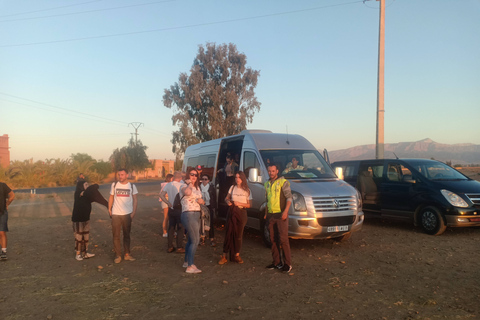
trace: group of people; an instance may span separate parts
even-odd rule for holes
[[[183,266],[187,273],[201,273],[194,263],[195,252],[200,242],[201,224],[202,206],[206,207],[210,215],[209,224],[209,236],[212,246],[216,245],[214,241],[214,225],[213,212],[216,208],[215,189],[210,182],[210,177],[206,174],[202,174],[201,166],[188,170],[184,179],[181,172],[175,172],[172,181],[165,184],[160,193],[160,199],[167,208],[168,223],[164,223],[164,232],[168,238],[167,252],[178,252],[185,253]],[[292,267],[290,249],[288,237],[288,214],[292,201],[292,196],[289,183],[285,178],[279,176],[279,170],[277,165],[269,164],[268,168],[269,180],[264,184],[268,203],[264,218],[268,223],[272,245],[272,252],[273,262],[266,267],[270,269],[279,269],[286,272],[291,271]],[[235,165],[227,157],[227,170],[233,178],[231,185],[224,200],[228,207],[223,248],[223,252],[218,264],[223,265],[229,261],[242,264],[243,260],[240,255],[243,239],[243,233],[248,219],[247,210],[252,205],[252,194],[248,186],[245,172],[235,170]],[[183,235],[185,231],[188,241],[183,249]],[[173,240],[176,234],[176,248],[174,247]]]
[[[162,204],[164,218],[162,226],[163,236],[167,238],[167,252],[184,253],[184,267],[187,273],[198,273],[203,272],[194,264],[195,254],[202,235],[207,239],[206,230],[212,246],[216,246],[214,235],[214,211],[216,207],[216,191],[207,174],[202,174],[201,165],[187,170],[185,177],[178,171],[167,177],[167,181],[163,183],[159,198]],[[90,223],[91,203],[96,202],[107,207],[111,220],[115,256],[114,263],[119,263],[123,260],[135,261],[130,252],[130,235],[131,225],[137,210],[137,187],[127,180],[128,173],[126,169],[119,169],[117,182],[112,183],[108,201],[101,195],[97,184],[90,185],[82,179],[77,182],[72,215],[73,229],[75,237],[75,259],[80,261],[95,256],[88,249]],[[265,184],[267,206],[264,218],[269,228],[272,245],[272,263],[267,266],[268,269],[279,269],[288,273],[292,268],[288,231],[288,212],[292,202],[292,196],[289,183],[285,178],[279,176],[278,165],[268,163],[268,174],[270,179]],[[240,255],[243,239],[243,234],[247,221],[247,209],[251,207],[252,195],[247,183],[246,175],[231,163],[227,163],[229,172],[233,178],[224,201],[228,205],[223,252],[218,263],[222,265],[229,261],[242,264],[243,260]],[[4,246],[0,224],[0,242],[6,253],[6,236]],[[8,200],[1,202],[8,205],[13,200],[13,196],[3,197]],[[211,216],[206,225],[202,220],[202,216]],[[121,234],[123,234],[123,251],[121,241]],[[185,247],[183,245],[185,235],[187,239]],[[7,195],[12,190],[6,189]],[[176,237],[176,247],[173,245]]]

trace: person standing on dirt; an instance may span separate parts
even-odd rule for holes
[[[173,181],[167,183],[163,189],[160,193],[160,197],[164,203],[168,206],[168,230],[167,235],[168,241],[167,248],[167,252],[170,253],[174,252],[175,250],[179,253],[183,253],[186,251],[183,247],[183,240],[184,228],[181,222],[181,208],[174,208],[175,199],[181,188],[184,184],[182,180],[182,173],[179,171],[175,171],[173,175]],[[175,232],[177,232],[176,249],[174,248],[173,243]]]
[[[227,253],[230,253],[230,261],[242,264],[243,260],[240,256],[240,251],[242,246],[243,234],[248,218],[246,209],[251,207],[252,195],[247,183],[246,175],[242,171],[238,171],[235,175],[235,185],[231,186],[225,200],[229,207],[226,225],[226,232],[223,249],[223,253],[218,264],[222,265],[227,263]]]
[[[74,204],[72,214],[72,220],[75,239],[76,260],[81,261],[95,256],[95,254],[89,253],[87,252],[89,239],[90,223],[90,216],[92,208],[92,202],[96,202],[108,208],[108,202],[100,193],[98,184],[89,185],[87,181],[78,181],[74,195]]]
[[[169,224],[168,213],[168,206],[159,196],[159,201],[161,202],[161,206],[163,213],[163,222],[162,226],[163,230],[163,237],[166,238],[168,237],[168,228]],[[173,177],[173,175],[172,174],[168,174],[165,178],[165,182],[161,183],[161,188],[160,193],[162,192],[164,188],[168,183],[172,181]]]
[[[15,198],[14,192],[4,183],[0,181],[0,243],[1,249],[0,256],[0,260],[7,260],[7,241],[8,223],[7,225],[8,219],[8,207]]]
[[[272,244],[271,250],[272,250],[273,263],[265,267],[268,269],[272,269],[277,268],[285,272],[288,272],[292,270],[290,248],[288,236],[288,212],[292,202],[292,196],[289,182],[284,178],[278,176],[279,171],[276,164],[268,164],[268,170],[269,180],[264,185],[266,191],[267,203],[266,212],[264,218],[268,223],[271,242]],[[284,262],[281,261],[280,245],[284,253]],[[275,226],[277,226],[279,243],[278,244],[275,235]]]
[[[118,181],[113,183],[112,182],[108,205],[109,213],[112,220],[112,230],[115,255],[114,263],[120,263],[122,259],[121,256],[122,251],[121,248],[120,234],[123,230],[123,246],[125,254],[123,258],[127,261],[136,261],[130,254],[130,234],[132,221],[136,214],[137,206],[137,196],[138,192],[135,185],[127,181],[128,170],[122,168],[118,170]]]
[[[183,265],[186,269],[186,273],[199,273],[203,272],[194,265],[194,258],[200,239],[200,205],[206,203],[202,198],[202,193],[199,184],[199,178],[198,171],[194,168],[188,171],[188,177],[190,178],[185,181],[187,185],[183,186],[180,190],[182,209],[181,220],[187,231],[187,236],[188,238],[185,250],[184,264]]]

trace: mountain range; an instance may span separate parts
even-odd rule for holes
[[[438,160],[444,162],[451,161],[452,165],[458,164],[462,165],[471,164],[480,164],[480,145],[468,143],[454,144],[446,144],[438,143],[428,138],[414,142],[404,142],[388,144],[384,144],[384,158],[395,158],[395,154],[399,158],[421,158]],[[342,160],[352,160],[375,159],[375,144],[370,144],[339,150],[329,151],[330,163]]]

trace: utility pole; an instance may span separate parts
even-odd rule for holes
[[[380,2],[379,43],[378,54],[378,67],[377,90],[377,112],[376,135],[376,159],[384,159],[384,62],[385,20],[385,0],[376,0]]]
[[[143,123],[137,122],[133,122],[128,124],[133,126],[132,127],[135,129],[135,145],[137,145],[138,138],[137,140],[138,134],[138,128],[144,125]]]

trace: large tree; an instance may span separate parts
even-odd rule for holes
[[[172,150],[177,156],[181,156],[189,145],[211,140],[239,133],[246,128],[247,123],[252,122],[255,112],[260,110],[260,104],[255,96],[255,89],[260,72],[246,67],[247,59],[245,54],[238,52],[236,47],[233,43],[218,45],[209,42],[204,47],[200,45],[199,50],[189,74],[181,73],[177,82],[164,92],[163,104],[168,108],[174,108],[174,113],[172,117],[173,125],[177,125],[180,130],[173,132],[172,145]]]

